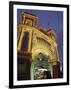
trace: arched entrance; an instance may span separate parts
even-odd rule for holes
[[[45,79],[49,79],[53,78],[53,65],[50,61],[50,60],[49,56],[42,52],[37,52],[36,56],[35,54],[34,56],[34,60],[32,60],[31,65],[31,78],[32,80]]]

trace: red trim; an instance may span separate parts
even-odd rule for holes
[[[54,65],[53,68],[53,78],[58,78],[59,76],[59,69],[58,65]]]

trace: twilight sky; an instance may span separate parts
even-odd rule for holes
[[[48,29],[49,26],[52,28],[57,35],[58,49],[60,61],[63,62],[63,11],[50,11],[44,10],[46,11],[40,10],[30,10],[22,9],[18,9],[17,12],[17,23],[19,24],[21,20],[20,15],[22,13],[26,12],[34,15],[38,17],[39,18],[38,22],[38,26],[43,28]]]

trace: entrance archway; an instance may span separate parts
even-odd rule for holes
[[[33,59],[31,63],[31,78],[32,80],[45,79],[49,79],[53,78],[53,65],[50,61],[50,59],[48,53],[44,52],[42,52],[42,49],[41,51],[36,53],[33,55]],[[35,52],[36,52],[36,51],[35,50]]]

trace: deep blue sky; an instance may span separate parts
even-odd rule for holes
[[[50,11],[44,10],[46,11],[40,10],[30,10],[22,9],[18,9],[17,12],[17,24],[19,24],[21,20],[20,15],[20,14],[25,12],[35,15],[39,18],[38,21],[38,26],[43,28],[48,29],[49,26],[52,28],[57,35],[58,48],[60,61],[63,61],[63,11]],[[48,25],[48,23],[49,23],[49,24]]]

